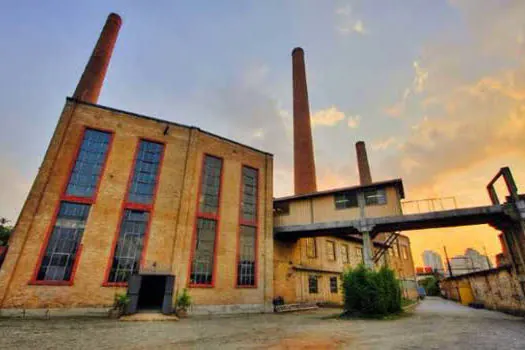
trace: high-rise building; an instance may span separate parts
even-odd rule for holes
[[[425,250],[422,255],[424,263],[424,265],[430,267],[435,271],[439,273],[443,273],[444,271],[442,259],[440,255],[436,252],[431,250]]]
[[[453,275],[457,275],[480,271],[485,270],[492,268],[492,265],[486,255],[483,255],[476,250],[472,248],[467,248],[464,254],[455,256],[450,259],[450,263]]]

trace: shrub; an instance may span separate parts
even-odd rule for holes
[[[395,313],[401,311],[401,290],[398,282],[394,275],[393,271],[385,267],[382,268],[378,271],[368,269],[361,264],[358,268],[347,270],[343,276],[344,304],[345,313],[351,315],[361,315],[380,316]]]
[[[191,306],[192,302],[191,297],[188,292],[186,288],[184,288],[182,294],[178,296],[177,295],[176,303],[176,307],[182,309],[182,310],[186,310]]]
[[[115,293],[114,308],[119,310],[124,311],[124,310],[130,302],[130,298],[126,295],[128,294],[123,294],[117,293],[116,295]]]

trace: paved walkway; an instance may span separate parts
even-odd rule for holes
[[[373,320],[342,320],[329,317],[339,311],[335,309],[323,309],[301,313],[281,314],[271,314],[206,318],[196,317],[175,322],[121,322],[105,319],[68,319],[34,320],[0,319],[0,349],[49,349],[53,348],[76,349],[222,349],[337,349],[341,348],[364,349],[525,349],[525,319],[485,310],[475,310],[441,299],[428,298],[410,315],[394,320],[381,321]]]

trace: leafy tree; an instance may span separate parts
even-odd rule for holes
[[[439,296],[440,294],[440,289],[439,287],[437,278],[433,276],[424,279],[419,282],[420,285],[424,288],[427,295],[430,296]]]
[[[4,218],[0,218],[0,246],[6,246],[10,235],[12,231],[12,227],[8,226],[7,227],[8,220]]]

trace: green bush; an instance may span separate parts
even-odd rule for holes
[[[350,315],[359,315],[380,316],[400,312],[401,310],[401,291],[399,283],[395,277],[393,271],[385,267],[382,268],[378,271],[368,269],[361,265],[356,268],[348,270],[343,274],[344,306],[345,314]]]
[[[440,289],[438,283],[438,281],[436,277],[432,276],[433,277],[428,277],[420,281],[419,283],[425,290],[427,296],[439,296],[440,294]]]
[[[192,303],[192,299],[188,292],[189,291],[185,288],[182,292],[181,295],[177,296],[176,301],[176,307],[181,309],[186,310],[190,307]]]

